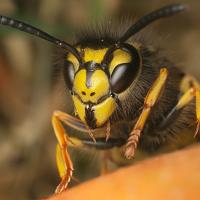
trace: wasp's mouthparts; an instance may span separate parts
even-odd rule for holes
[[[99,128],[97,127],[102,127],[109,119],[114,111],[116,107],[116,103],[114,98],[110,96],[100,103],[98,104],[89,103],[87,104],[83,103],[78,97],[77,95],[72,95],[73,103],[74,101],[75,110],[80,119],[85,123],[92,129]]]
[[[93,129],[97,128],[96,121],[97,123],[96,117],[95,119],[94,109],[92,108],[92,104],[88,104],[85,108],[85,120],[88,126]]]

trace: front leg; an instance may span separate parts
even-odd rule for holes
[[[58,112],[54,112],[53,116],[52,117],[52,122],[55,134],[58,141],[59,146],[57,148],[57,152],[59,152],[61,156],[60,163],[61,163],[60,165],[58,161],[57,164],[59,166],[63,166],[63,171],[62,175],[60,172],[61,179],[61,182],[56,189],[55,193],[59,193],[66,189],[69,182],[72,176],[73,168],[73,164],[67,150],[67,143],[68,143],[67,139],[68,139],[63,126],[60,120],[61,117]],[[60,168],[62,167],[57,167]]]
[[[67,149],[68,146],[73,146],[78,147],[90,145],[97,146],[106,146],[107,143],[101,145],[101,141],[96,143],[95,144],[92,136],[91,138],[93,142],[89,141],[81,141],[80,139],[72,137],[69,137],[64,128],[62,124],[63,123],[68,126],[76,130],[87,133],[91,136],[90,131],[84,123],[80,120],[69,115],[69,114],[59,111],[55,111],[53,114],[52,119],[52,123],[56,137],[58,141],[58,144],[56,150],[56,161],[60,177],[61,177],[61,181],[59,185],[57,187],[55,193],[59,193],[65,190],[72,177],[73,168],[73,164]],[[109,125],[106,132],[107,138],[111,134],[107,133],[110,131]],[[97,130],[103,130],[106,128],[100,128],[98,129],[94,129]],[[109,142],[108,145],[109,147]]]
[[[71,116],[70,115],[60,111],[55,111],[53,114],[52,119],[52,123],[56,137],[58,141],[58,144],[56,150],[56,158],[58,170],[61,178],[61,182],[60,183],[57,187],[55,193],[59,193],[63,191],[67,188],[68,183],[69,183],[72,176],[73,170],[73,164],[67,149],[68,145],[82,146],[82,142],[78,139],[70,138],[67,134],[62,124],[62,122],[70,127],[83,132],[87,132],[88,134],[88,130],[86,126],[78,119]]]
[[[166,68],[162,68],[158,77],[153,84],[148,93],[146,97],[144,102],[144,106],[141,114],[129,136],[128,140],[126,144],[125,151],[125,155],[127,159],[130,159],[134,157],[138,142],[142,131],[144,127],[146,121],[148,117],[153,106],[155,105],[164,85],[165,85],[167,77],[168,77],[168,72]]]

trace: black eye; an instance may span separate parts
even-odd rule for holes
[[[73,85],[74,77],[75,73],[74,66],[72,62],[66,60],[64,64],[64,67],[63,71],[64,75],[64,79],[68,88],[71,90]]]
[[[127,63],[125,63],[117,66],[114,70],[111,77],[111,81],[112,91],[116,93],[119,93],[123,91],[131,84],[132,80],[132,68],[134,67]]]
[[[123,63],[116,66],[112,72],[110,82],[111,82],[112,92],[119,93],[120,93],[127,89],[131,84],[135,78],[139,71],[140,65],[140,57],[138,51],[133,47],[127,44],[129,46],[125,48],[122,48],[122,50],[128,52],[131,56],[132,59],[131,62],[127,63]]]

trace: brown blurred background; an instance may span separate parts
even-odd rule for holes
[[[52,194],[59,181],[55,161],[55,148],[56,140],[51,125],[51,115],[54,109],[59,109],[68,112],[72,112],[71,102],[64,84],[61,77],[54,73],[55,69],[53,65],[55,62],[55,50],[54,46],[40,39],[31,36],[10,28],[0,26],[0,156],[0,199],[9,200],[13,199],[28,200],[36,199]],[[70,0],[0,0],[0,14],[16,18],[38,27],[56,36],[69,42],[73,40],[73,34],[78,28],[84,24],[91,24],[94,20],[101,21],[110,16],[117,19],[121,16],[131,15],[137,18],[161,6],[171,3],[183,2],[188,4],[190,7],[189,11],[176,16],[174,18],[161,21],[153,25],[153,29],[157,35],[161,35],[163,39],[158,41],[160,46],[169,50],[169,54],[175,59],[186,72],[190,73],[200,80],[200,64],[199,60],[200,56],[200,16],[199,12],[200,8],[200,2],[196,0],[185,0],[181,1],[167,0]],[[75,163],[75,176],[81,181],[88,179],[89,177],[98,175],[99,161],[97,153],[90,154],[87,152],[75,151],[75,155],[73,159]],[[155,37],[153,42],[157,43]]]

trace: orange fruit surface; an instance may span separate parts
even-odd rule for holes
[[[200,199],[200,146],[198,145],[185,149],[162,155],[142,161],[135,165],[119,169],[112,173],[102,176],[81,184],[58,195],[54,195],[47,200],[148,200],[154,200],[158,199],[167,200],[193,200]]]

